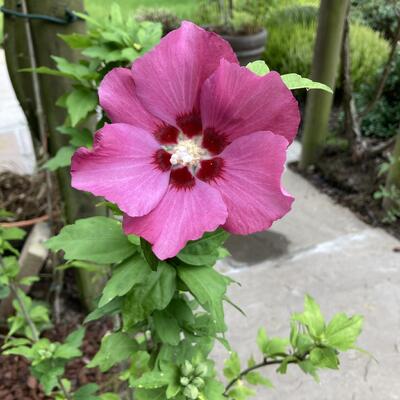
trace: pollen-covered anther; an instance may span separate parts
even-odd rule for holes
[[[172,154],[170,160],[171,164],[174,166],[178,165],[196,167],[206,154],[206,151],[198,144],[196,140],[188,139],[180,139],[177,145],[171,147],[170,151]]]

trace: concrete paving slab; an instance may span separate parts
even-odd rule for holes
[[[229,297],[247,313],[246,318],[227,305],[226,310],[230,341],[243,360],[257,353],[255,338],[259,327],[264,326],[270,335],[287,335],[289,331],[289,317],[292,312],[301,310],[304,296],[307,292],[317,300],[326,316],[330,318],[336,312],[343,311],[349,314],[361,314],[365,316],[365,324],[359,345],[373,354],[379,362],[373,361],[367,356],[354,352],[344,355],[340,371],[321,372],[321,383],[317,384],[309,377],[292,367],[287,376],[278,376],[272,368],[263,370],[276,384],[276,389],[259,391],[256,400],[266,399],[271,400],[379,400],[400,399],[400,254],[393,250],[400,245],[399,241],[382,230],[373,228],[363,223],[351,212],[336,204],[294,172],[287,171],[285,177],[287,190],[297,198],[292,211],[286,218],[274,225],[270,231],[244,238],[232,237],[228,245],[233,255],[220,264],[220,269],[241,283],[242,287],[232,286]],[[227,352],[219,347],[215,354],[220,365]]]

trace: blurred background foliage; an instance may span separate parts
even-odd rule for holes
[[[282,73],[296,72],[304,76],[310,76],[313,49],[316,32],[319,0],[271,0],[264,2],[241,0],[236,0],[234,4],[255,4],[259,11],[251,7],[251,14],[265,14],[265,3],[268,7],[265,25],[268,32],[267,45],[264,58],[271,68]],[[361,108],[368,103],[373,95],[376,84],[387,60],[396,25],[396,7],[398,7],[399,0],[352,0],[350,37],[351,57],[351,72],[357,105]],[[131,15],[142,21],[149,20],[162,23],[165,34],[176,27],[181,19],[189,19],[203,25],[214,24],[216,16],[211,13],[209,8],[205,9],[203,4],[212,4],[211,0],[117,0],[112,2],[118,4],[126,15]],[[396,55],[391,73],[385,85],[383,94],[376,106],[362,122],[363,135],[381,138],[393,136],[400,122],[400,110],[397,106],[400,95],[400,54]],[[110,7],[105,7],[105,0],[85,0],[85,6],[89,15],[96,19],[107,19]],[[246,12],[239,12],[237,16],[237,23],[245,25],[248,18]],[[0,15],[0,31],[2,36],[2,19]],[[339,78],[337,87],[341,87]]]

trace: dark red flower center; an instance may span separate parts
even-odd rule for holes
[[[171,161],[170,163],[171,154],[164,150],[164,149],[161,149],[157,150],[154,156],[154,162],[156,165],[158,167],[164,172],[169,170],[171,167]]]
[[[176,127],[170,125],[164,124],[160,126],[159,126],[157,130],[153,133],[158,141],[162,144],[173,144],[177,143],[178,139],[179,131]]]
[[[191,189],[195,184],[195,179],[192,173],[191,173],[187,167],[180,167],[182,168],[177,168],[172,170],[171,173],[170,181],[173,186],[178,189]]]
[[[182,115],[178,117],[177,117],[176,121],[178,126],[187,137],[191,138],[194,136],[201,134],[202,130],[202,123],[201,119],[200,114],[196,112],[192,112],[192,113]]]
[[[217,132],[212,128],[206,128],[203,133],[203,137],[202,146],[206,149],[211,153],[214,154],[220,154],[229,143],[225,135]]]
[[[153,133],[163,148],[156,151],[154,157],[154,164],[163,172],[171,171],[170,182],[175,188],[182,189],[190,189],[194,187],[195,183],[195,177],[205,182],[211,182],[222,176],[225,165],[223,158],[211,156],[220,154],[226,147],[229,143],[227,136],[211,128],[202,129],[201,117],[198,113],[193,112],[177,117],[176,122],[179,129],[167,124],[162,125]]]
[[[200,164],[200,168],[197,173],[196,176],[200,179],[206,182],[212,181],[221,176],[223,169],[224,165],[224,161],[221,157],[217,157],[207,160],[202,160]]]

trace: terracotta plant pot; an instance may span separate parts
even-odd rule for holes
[[[267,31],[264,29],[259,32],[255,34],[247,35],[222,35],[222,37],[230,43],[233,49],[237,55],[241,65],[246,65],[250,62],[255,61],[260,59],[266,47],[267,35]]]

